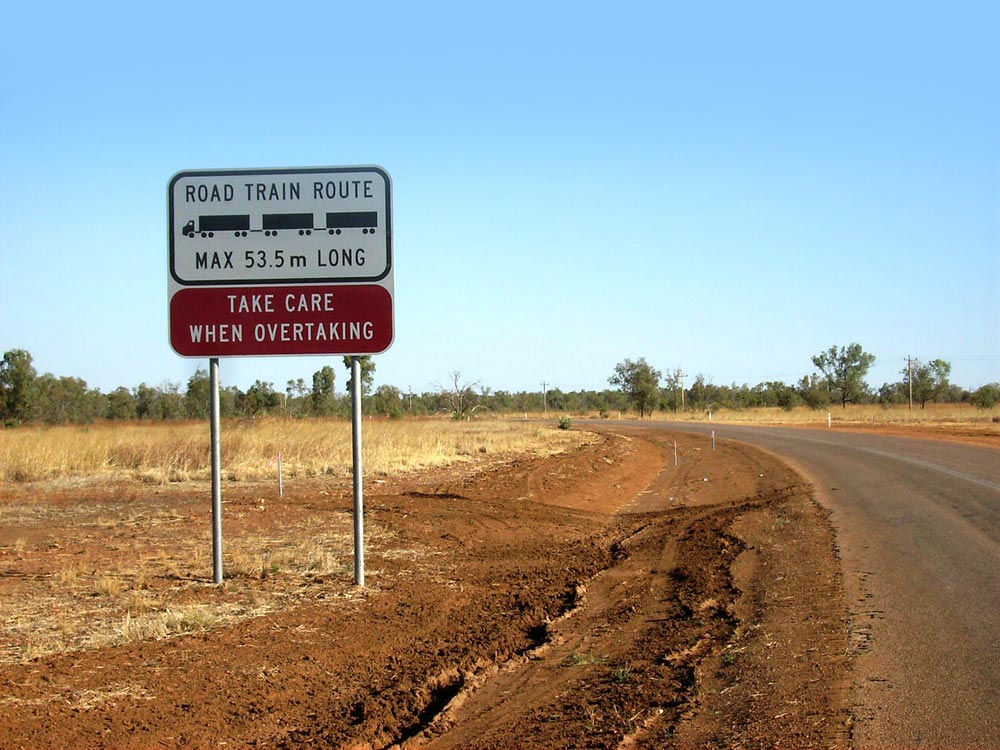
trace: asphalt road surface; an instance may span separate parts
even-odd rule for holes
[[[1000,748],[1000,450],[953,442],[831,430],[646,422],[647,427],[706,433],[715,430],[720,451],[730,439],[765,448],[787,460],[815,485],[818,499],[830,509],[837,532],[851,617],[853,661],[854,740],[858,748]]]

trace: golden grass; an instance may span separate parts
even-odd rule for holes
[[[135,553],[106,558],[99,543],[76,563],[76,555],[59,552],[62,545],[50,543],[18,552],[11,565],[49,563],[52,572],[37,569],[28,577],[11,582],[0,601],[0,664],[22,662],[56,653],[103,648],[141,640],[161,639],[205,630],[273,612],[292,605],[316,589],[333,596],[348,596],[351,587],[352,519],[348,513],[324,514],[287,524],[278,519],[266,530],[231,539],[223,558],[227,583],[219,588],[191,572],[208,568],[209,540],[204,531],[169,536],[169,547],[155,527],[145,525],[130,529],[126,518],[102,544],[116,549],[122,536],[136,534]],[[366,542],[374,554],[394,548],[391,535],[374,522],[366,527]],[[75,544],[72,533],[64,540],[67,546]],[[52,559],[53,553],[62,555],[61,562]]]
[[[356,598],[352,575],[353,527],[351,513],[333,508],[293,518],[266,515],[224,544],[225,585],[217,588],[198,572],[210,570],[210,532],[203,510],[196,516],[185,506],[150,504],[143,483],[209,479],[208,426],[200,423],[77,426],[0,430],[0,481],[25,485],[0,504],[0,557],[10,573],[0,594],[0,663],[16,663],[68,651],[98,649],[139,640],[168,638],[213,628],[287,608],[321,590],[327,601]],[[593,439],[590,434],[523,422],[364,421],[365,474],[397,474],[463,462],[485,465],[528,453],[551,455]],[[231,422],[223,425],[223,477],[252,481],[275,478],[277,452],[282,453],[285,476],[329,475],[342,484],[351,472],[351,425],[336,421],[266,419],[251,423]],[[365,543],[373,558],[400,560],[445,576],[432,549],[397,539],[391,530],[375,522],[365,524]],[[51,490],[56,498],[74,497],[79,482],[111,483],[111,492],[67,502],[46,500]],[[266,512],[252,502],[231,506],[226,515]]]
[[[994,429],[1000,434],[1000,407],[985,410],[976,408],[968,404],[931,404],[922,409],[917,406],[911,411],[907,406],[855,405],[849,404],[846,409],[838,404],[817,410],[802,406],[787,410],[777,407],[737,410],[724,408],[712,411],[711,421],[768,424],[826,424],[828,419],[834,424],[849,424],[945,425],[963,425],[978,426],[988,431]],[[709,421],[708,411],[691,411],[687,412],[655,412],[654,419],[672,421]]]
[[[76,478],[157,483],[204,479],[210,476],[209,425],[205,422],[176,423],[109,423],[87,426],[29,427],[0,430],[0,481],[14,483]],[[494,458],[531,452],[552,453],[578,444],[584,439],[580,433],[555,430],[525,422],[507,421],[457,422],[449,420],[413,420],[385,421],[365,420],[363,427],[364,464],[367,475],[381,475],[425,469],[469,460],[484,454]],[[352,463],[351,424],[341,420],[296,420],[269,418],[261,420],[225,422],[222,429],[222,472],[226,480],[256,480],[276,476],[276,456],[281,452],[284,476],[350,475]]]
[[[321,590],[328,601],[347,600],[360,595],[353,587],[353,521],[349,512],[327,512],[288,523],[276,518],[267,529],[228,540],[224,555],[225,585],[218,587],[192,572],[208,568],[208,537],[200,531],[170,538],[169,549],[156,553],[164,541],[151,526],[138,527],[137,554],[116,557],[112,572],[96,546],[85,561],[56,565],[52,573],[38,572],[13,583],[0,599],[0,663],[18,663],[69,651],[100,649],[135,641],[163,639],[206,630],[286,609]],[[413,566],[436,565],[434,550],[413,544],[401,545],[390,529],[373,522],[366,524],[365,543],[372,557],[404,558]],[[61,546],[50,544],[20,552],[13,564],[32,556],[36,562]],[[105,544],[114,548],[114,540],[129,531],[125,519]],[[67,554],[64,561],[77,557]]]

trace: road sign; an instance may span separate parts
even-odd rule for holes
[[[370,354],[387,350],[393,339],[393,292],[391,180],[379,166],[288,169],[184,171],[174,176],[169,185],[169,292],[171,346],[182,356],[210,357],[304,354]]]
[[[183,356],[200,357],[347,353],[362,354],[382,352],[388,348],[393,338],[392,300],[388,290],[377,284],[354,285],[263,286],[255,287],[192,287],[181,289],[170,300],[171,338],[175,350]]]

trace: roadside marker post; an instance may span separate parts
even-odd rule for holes
[[[386,352],[395,337],[391,178],[378,165],[266,169],[192,170],[175,173],[168,185],[168,322],[170,346],[182,357],[210,359],[213,547],[213,579],[222,584],[221,423],[219,391],[219,359],[223,357],[310,355],[350,355],[353,378],[352,404],[355,505],[355,578],[358,586],[364,586],[364,561],[361,438],[360,357]],[[280,453],[278,457],[279,496],[284,496]]]
[[[277,474],[279,494],[279,498],[283,498],[283,480],[282,457],[281,453],[278,452],[268,465],[270,466],[277,465]]]
[[[283,482],[282,461],[282,457],[280,451],[277,455],[278,478],[279,494],[279,498],[283,498]]]
[[[714,428],[711,433],[712,439],[712,447],[714,453],[716,450],[716,434]]]

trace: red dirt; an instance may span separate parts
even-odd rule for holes
[[[201,559],[210,570],[156,573],[127,585],[182,591],[182,600],[224,604],[267,594],[283,602],[275,611],[177,636],[33,656],[25,647],[0,664],[0,748],[300,748],[496,748],[847,747],[851,736],[846,675],[847,631],[840,573],[830,524],[799,477],[776,459],[746,446],[727,444],[715,452],[704,438],[631,428],[602,432],[596,442],[570,454],[374,483],[367,487],[368,589],[355,590],[347,567],[324,575],[246,577],[212,587],[204,490],[171,491],[156,495],[93,490],[84,498],[16,499],[25,506],[17,527],[0,529],[0,598],[8,621],[35,582],[72,563],[81,570],[110,571],[139,556],[170,556],[170,544],[194,538],[208,546]],[[291,486],[284,499],[261,501],[264,488],[225,487],[227,550],[256,534],[301,534],[349,527],[350,491],[343,481]],[[73,595],[76,602],[98,597],[88,573]],[[682,465],[673,467],[673,438],[681,442]],[[167,507],[170,523],[148,523]]]

